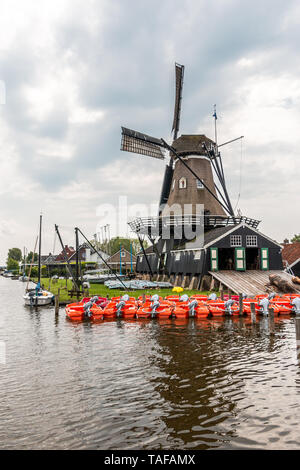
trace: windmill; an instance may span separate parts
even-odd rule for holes
[[[183,135],[178,137],[180,124],[183,84],[185,66],[175,63],[175,70],[176,83],[175,92],[175,103],[173,123],[172,127],[173,141],[171,147],[163,140],[122,127],[122,137],[121,150],[139,154],[162,160],[166,160],[166,151],[169,151],[170,159],[165,169],[159,207],[159,215],[168,215],[168,207],[176,205],[182,208],[186,204],[192,204],[194,211],[197,204],[204,205],[205,214],[224,217],[228,215],[233,217],[234,213],[227,190],[222,160],[217,144],[204,135]],[[213,171],[217,180],[218,186],[214,180]]]
[[[159,205],[158,218],[139,218],[129,223],[132,230],[138,235],[139,239],[141,234],[148,236],[154,250],[161,261],[160,266],[164,267],[163,255],[177,249],[187,240],[183,236],[180,242],[173,242],[182,236],[176,234],[177,228],[189,225],[193,227],[200,226],[206,231],[219,227],[238,224],[245,222],[256,229],[260,221],[235,215],[227,190],[222,159],[219,149],[223,146],[242,138],[242,136],[220,145],[217,144],[217,132],[214,141],[202,134],[198,135],[179,135],[185,66],[175,63],[175,105],[172,129],[173,141],[170,146],[164,139],[155,137],[123,127],[122,132],[121,150],[135,153],[157,159],[164,160],[169,159],[165,169]],[[173,227],[169,242],[162,241],[162,233],[165,226]],[[204,208],[204,212],[199,215],[198,207]],[[217,116],[215,108],[215,133]],[[141,243],[143,254],[147,258],[146,254]],[[151,272],[150,262],[146,261]]]

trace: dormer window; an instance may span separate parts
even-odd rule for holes
[[[179,189],[186,189],[187,185],[187,181],[185,177],[182,177],[179,181]]]

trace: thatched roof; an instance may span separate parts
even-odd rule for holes
[[[174,141],[172,145],[177,153],[182,156],[183,155],[193,154],[200,155],[206,155],[206,151],[202,147],[203,143],[205,143],[208,149],[215,143],[204,135],[182,135]]]

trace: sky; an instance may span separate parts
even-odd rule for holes
[[[186,65],[180,134],[202,133],[214,138],[213,106],[217,103],[219,143],[244,135],[244,139],[223,148],[222,154],[228,188],[233,206],[240,209],[244,215],[262,220],[259,230],[280,242],[299,232],[299,194],[300,168],[298,164],[300,144],[300,3],[296,0],[99,0],[22,0],[0,0],[0,264],[5,262],[9,247],[33,249],[38,228],[39,213],[43,212],[43,253],[59,252],[59,244],[54,235],[54,223],[59,225],[64,243],[74,245],[74,227],[78,225],[90,239],[104,225],[111,224],[111,235],[131,235],[125,219],[149,206],[154,214],[159,200],[165,162],[120,151],[120,127],[124,126],[171,141],[171,132],[174,103],[174,62]],[[122,213],[122,224],[116,220],[116,209],[127,201],[129,209]]]

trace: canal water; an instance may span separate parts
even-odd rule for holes
[[[254,325],[247,319],[192,320],[186,321],[116,321],[74,324],[66,320],[63,308],[56,317],[52,307],[36,310],[23,306],[24,284],[0,277],[0,296],[2,308],[0,314],[0,341],[6,346],[6,364],[0,364],[0,449],[92,449],[115,450],[120,449],[296,449],[300,448],[300,368],[296,352],[295,322],[294,318],[275,319],[274,334],[270,334],[268,319],[261,319]]]

